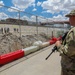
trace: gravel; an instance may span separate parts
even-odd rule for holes
[[[11,34],[13,33],[8,33],[6,34],[0,34],[0,55],[4,54],[18,50],[31,46],[34,42],[39,41],[39,40],[43,42],[48,41],[50,38],[49,39],[45,33],[43,33],[36,35],[37,34],[31,35],[24,35],[26,36],[23,35],[22,37],[18,37],[18,36]]]

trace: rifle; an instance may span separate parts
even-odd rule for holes
[[[56,49],[57,51],[57,47],[55,45],[54,48],[53,47],[52,52],[44,59],[46,60],[50,57],[53,52],[55,52]]]
[[[54,46],[51,53],[44,59],[46,60],[50,57],[53,52],[57,51],[57,46]],[[68,31],[65,33],[64,34],[62,37],[62,41],[64,41],[64,40],[67,35]]]

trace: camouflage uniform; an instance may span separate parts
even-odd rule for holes
[[[62,74],[60,75],[75,75],[75,27],[73,28],[68,32],[66,37],[64,41],[63,41],[61,46],[59,48],[58,46],[58,51],[59,51],[61,56],[61,60],[62,72],[61,70]]]

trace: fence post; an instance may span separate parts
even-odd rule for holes
[[[47,37],[48,35],[48,26],[47,27]],[[50,25],[48,23],[48,18],[47,20],[47,25]]]
[[[38,16],[36,16],[36,30],[38,36]]]
[[[21,29],[20,18],[20,10],[19,13],[19,26],[20,38],[21,36]]]

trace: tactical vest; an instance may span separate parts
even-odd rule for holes
[[[75,56],[75,27],[73,28],[68,32],[66,37],[64,41],[63,40],[63,44],[65,44],[67,48],[67,51],[65,53],[69,56]]]

